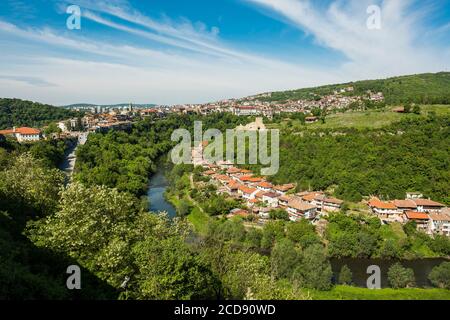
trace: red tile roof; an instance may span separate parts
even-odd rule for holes
[[[232,167],[228,169],[227,172],[228,174],[239,173],[241,172],[241,170],[237,168],[233,167]]]
[[[242,185],[235,181],[231,181],[228,183],[228,187],[232,190],[236,190],[239,189],[239,186]]]
[[[393,202],[396,207],[401,208],[411,208],[413,209],[417,207],[417,206],[414,202],[414,201],[406,199],[407,200],[394,200]]]
[[[431,217],[429,218],[436,221],[450,221],[450,215],[446,214],[439,214],[431,213],[427,216]]]
[[[302,199],[305,201],[313,201],[317,196],[322,195],[323,195],[323,192],[311,192],[307,194],[303,196],[302,195]]]
[[[322,200],[324,201],[322,202],[330,203],[340,205],[345,201],[335,198],[326,198]]]
[[[294,198],[289,201],[288,206],[302,212],[315,208],[316,207],[312,205],[297,198]]]
[[[377,198],[372,198],[369,202],[369,206],[372,207],[374,207],[380,209],[396,209],[397,207],[391,202],[384,202],[380,200]]]
[[[413,220],[429,220],[429,218],[428,214],[419,212],[412,211],[408,211],[405,213],[407,218]]]
[[[41,133],[41,131],[37,129],[26,127],[19,127],[21,128],[16,128],[14,132],[14,129],[0,130],[0,134],[11,134],[18,133],[22,135],[36,135]]]
[[[263,195],[263,196],[273,198],[278,198],[279,194],[272,192],[268,192]]]
[[[267,193],[264,191],[260,191],[256,193],[255,196],[256,198],[260,198],[260,199]]]
[[[418,206],[436,207],[444,207],[446,206],[442,204],[429,199],[413,199],[412,201]]]
[[[260,182],[257,186],[258,186],[262,188],[272,188],[273,186],[272,184],[266,181],[264,181]]]
[[[286,192],[284,191],[288,191],[296,187],[295,186],[294,184],[284,184],[282,185],[277,185],[273,188],[275,188],[275,190]]]
[[[242,185],[240,187],[239,185],[239,190],[246,194],[251,194],[258,190],[253,188],[252,188]]]

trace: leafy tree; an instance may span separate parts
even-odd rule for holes
[[[414,271],[410,268],[405,268],[399,263],[395,263],[389,268],[388,273],[388,280],[391,287],[395,289],[409,287],[413,287],[415,284]]]
[[[271,209],[269,213],[270,218],[274,220],[283,220],[288,221],[289,219],[289,215],[287,211],[283,209]]]
[[[286,227],[286,234],[287,238],[294,242],[299,244],[303,248],[310,246],[310,245],[320,243],[321,241],[315,230],[315,227],[308,220],[304,219],[297,222],[288,223]]]
[[[293,276],[292,276],[294,283],[301,287],[322,290],[329,290],[332,286],[331,280],[333,275],[330,262],[327,259],[324,248],[320,244],[315,244],[305,249],[302,255],[301,262],[294,272]]]
[[[24,218],[48,215],[55,211],[59,200],[58,193],[64,181],[64,175],[58,170],[45,167],[43,161],[35,159],[30,153],[24,153],[15,158],[13,165],[0,173],[0,194],[4,195],[0,200],[0,207]]]
[[[450,262],[444,262],[439,265],[433,268],[428,277],[434,286],[441,288],[450,289]]]
[[[299,261],[299,256],[293,244],[289,239],[283,238],[276,242],[272,250],[271,255],[271,266],[272,274],[275,278],[279,279],[284,278],[290,278],[295,268]]]
[[[192,205],[186,200],[182,199],[177,207],[177,212],[180,217],[183,217],[189,214],[192,209]]]
[[[353,276],[351,271],[347,265],[343,265],[339,273],[338,284],[348,285],[352,284],[352,278]]]
[[[266,223],[263,229],[263,233],[261,241],[261,247],[265,249],[268,249],[272,247],[277,239],[280,239],[284,237],[284,222],[282,221],[268,221],[270,222]]]
[[[56,123],[52,122],[46,127],[44,131],[45,135],[49,135],[53,133],[61,133],[62,131],[57,125]]]
[[[123,280],[131,271],[131,259],[129,251],[130,241],[128,233],[137,215],[137,202],[131,195],[103,187],[85,187],[78,183],[71,183],[67,189],[61,192],[61,200],[58,212],[33,224],[30,233],[37,244],[67,254],[76,259],[84,266],[115,287],[119,287]]]
[[[404,112],[406,113],[410,113],[412,108],[412,107],[410,103],[406,104],[404,106]]]

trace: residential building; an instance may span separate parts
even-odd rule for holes
[[[382,201],[377,198],[372,198],[369,202],[368,204],[374,213],[382,217],[388,217],[391,215],[397,214],[398,212],[397,207],[391,202],[386,202]]]
[[[450,215],[446,214],[438,213],[431,213],[427,215],[429,216],[428,227],[427,229],[429,234],[439,234],[441,235],[450,236]]]
[[[422,212],[412,211],[406,211],[404,214],[404,221],[415,221],[417,228],[417,230],[424,231],[426,232],[428,228],[428,224],[430,219],[428,215],[428,214]]]
[[[394,200],[393,203],[397,208],[400,214],[401,213],[408,211],[415,211],[417,208],[417,206],[414,201],[410,199],[405,199],[407,200]]]
[[[274,186],[270,183],[266,181],[259,182],[256,186],[257,189],[267,192],[271,192],[273,187]]]
[[[268,193],[264,193],[262,197],[263,202],[267,203],[269,206],[274,208],[278,207],[278,199],[279,195],[277,193],[273,192],[266,192]]]
[[[322,201],[321,211],[328,212],[333,212],[338,211],[341,209],[343,202],[342,200],[335,198],[324,198]]]
[[[280,195],[284,195],[285,194],[289,191],[295,188],[295,184],[285,184],[283,185],[277,185],[273,187],[274,191],[280,194]]]
[[[315,206],[303,201],[300,198],[296,197],[292,197],[288,203],[287,210],[292,221],[296,221],[302,218],[311,219],[313,219],[315,216],[317,208]]]
[[[439,213],[446,206],[442,204],[429,199],[413,199],[412,201],[416,204],[417,208],[417,211],[421,212],[434,213]]]
[[[22,127],[18,128],[14,127],[13,129],[1,130],[0,131],[0,135],[9,136],[7,135],[12,136],[17,139],[18,142],[33,142],[41,140],[42,137],[41,132],[39,129],[32,128],[26,127]]]
[[[241,185],[238,189],[238,193],[245,199],[251,199],[255,198],[255,194],[259,191],[257,189]]]

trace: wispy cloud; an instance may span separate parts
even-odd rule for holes
[[[306,61],[302,63],[291,63],[223,41],[218,29],[200,22],[193,22],[186,19],[154,18],[137,11],[125,0],[100,1],[84,0],[74,0],[70,2],[82,6],[83,18],[107,28],[118,34],[115,42],[105,42],[99,39],[95,33],[54,30],[48,27],[20,27],[8,21],[0,20],[0,38],[16,44],[2,47],[2,54],[9,59],[1,59],[0,96],[21,96],[50,103],[63,104],[89,100],[101,103],[113,103],[119,101],[133,101],[163,103],[187,103],[202,102],[231,97],[237,97],[263,92],[417,72],[450,70],[450,48],[448,44],[442,48],[428,47],[418,40],[422,32],[421,19],[423,14],[411,9],[412,0],[378,1],[382,9],[382,30],[367,30],[366,25],[368,0],[335,0],[324,6],[322,2],[301,0],[241,0],[257,8],[261,8],[307,33],[316,45],[339,52],[348,58],[346,62],[330,67],[312,66]]]
[[[366,9],[374,2],[367,0],[333,1],[325,10],[319,7],[315,1],[301,0],[244,0],[276,13],[281,17],[290,21],[300,29],[305,31],[312,35],[318,44],[342,52],[350,61],[343,67],[354,74],[364,72],[364,76],[378,76],[426,71],[437,71],[450,66],[448,59],[444,64],[439,51],[422,46],[416,40],[421,36],[420,14],[412,10],[411,6],[414,1],[408,0],[385,0],[380,2],[381,14],[381,29],[369,30],[366,25],[368,15]],[[419,10],[424,10],[423,5]],[[388,67],[390,72],[385,72]]]
[[[8,75],[1,75],[0,73],[0,80],[8,80],[20,82],[34,86],[41,87],[56,87],[56,84],[50,83],[42,78],[26,76]]]

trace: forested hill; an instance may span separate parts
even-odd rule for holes
[[[273,92],[270,97],[262,98],[266,101],[284,101],[289,100],[312,99],[321,96],[333,93],[333,91],[351,86],[354,86],[354,92],[347,94],[358,95],[365,93],[368,89],[374,92],[383,92],[387,104],[409,103],[407,102],[427,104],[450,104],[450,72],[441,72],[433,74],[431,73],[403,76],[396,77],[385,79],[360,81],[341,84],[328,85],[314,88],[306,88],[297,90],[277,92]]]
[[[35,102],[17,99],[0,98],[0,129],[10,128],[14,126],[22,126],[39,127],[52,121],[65,119],[79,115],[80,113],[49,105],[43,104]]]

